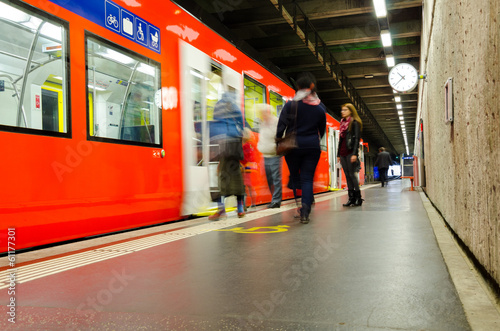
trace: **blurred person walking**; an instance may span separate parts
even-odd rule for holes
[[[385,151],[385,147],[380,147],[379,149],[379,153],[377,156],[374,166],[378,166],[379,175],[381,183],[381,187],[384,187],[385,182],[387,186],[387,174],[389,167],[392,163],[392,161],[389,153]]]
[[[326,130],[326,111],[325,107],[321,102],[316,93],[316,78],[310,73],[303,73],[296,79],[297,90],[294,100],[285,104],[279,118],[276,136],[278,140],[283,137],[285,130],[296,130],[296,140],[298,148],[292,150],[285,156],[285,160],[289,169],[295,198],[297,199],[296,187],[301,187],[302,191],[302,198],[300,212],[300,222],[306,224],[310,221],[309,217],[313,200],[313,180],[316,168],[321,154],[320,141]]]
[[[257,148],[263,154],[265,171],[269,189],[272,195],[271,203],[268,206],[268,208],[280,208],[282,200],[282,175],[281,177],[282,157],[276,154],[276,146],[275,139],[278,122],[278,118],[271,113],[271,106],[265,104],[261,104],[256,106],[262,120],[260,124],[259,137]]]
[[[254,175],[257,171],[257,164],[255,161],[255,155],[257,147],[257,140],[253,131],[246,126],[243,132],[243,153],[244,157],[241,162],[243,169],[243,177],[245,188],[245,194],[248,189],[248,195],[251,201],[250,204],[250,208],[255,207],[256,198],[255,185]],[[244,207],[246,212],[246,198]]]
[[[245,190],[242,173],[240,167],[240,161],[244,159],[242,144],[243,126],[243,117],[239,107],[236,102],[235,94],[230,92],[225,92],[220,100],[216,104],[214,108],[213,121],[210,126],[211,144],[219,144],[219,154],[216,158],[219,160],[218,171],[218,182],[220,191],[212,194],[212,200],[218,203],[218,208],[217,212],[209,217],[209,220],[216,221],[227,216],[226,215],[224,200],[227,196],[235,195],[237,199],[237,207],[238,217],[244,217],[244,198]]]
[[[362,199],[356,170],[359,165],[358,152],[362,126],[362,122],[355,108],[350,102],[341,106],[341,113],[340,136],[337,157],[337,162],[341,163],[346,178],[349,200],[342,206],[361,206],[364,199]]]

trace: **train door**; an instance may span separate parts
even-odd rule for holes
[[[181,81],[183,94],[182,107],[183,150],[184,184],[182,213],[185,215],[198,213],[206,210],[211,204],[210,193],[219,191],[217,171],[218,163],[212,156],[219,154],[219,146],[210,143],[210,124],[213,119],[213,113],[215,105],[224,92],[232,92],[236,97],[237,102],[241,102],[242,76],[235,71],[212,61],[210,57],[187,43],[181,43]]]
[[[182,122],[183,158],[183,195],[181,211],[183,215],[195,214],[207,208],[210,204],[209,159],[209,137],[207,121],[208,109],[211,105],[213,111],[212,101],[216,100],[218,96],[209,93],[208,85],[210,68],[210,60],[207,55],[186,43],[181,43],[180,52],[181,66],[182,114],[181,118]]]
[[[329,184],[330,188],[339,188],[339,184],[340,184],[337,171],[338,167],[337,166],[337,159],[338,131],[331,127],[328,127],[328,146],[329,146],[328,150],[329,170],[329,174],[330,182]]]
[[[364,155],[364,148],[362,143],[360,143],[358,153],[358,158],[360,163],[360,167],[358,173],[358,181],[359,185],[364,185],[365,179],[365,165],[364,160],[365,162]]]

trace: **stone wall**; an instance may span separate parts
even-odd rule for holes
[[[426,193],[452,228],[496,282],[500,283],[500,97],[500,46],[499,42],[500,18],[499,0],[425,0],[423,10],[422,46],[420,71],[427,74],[427,80],[420,83],[419,96],[419,116],[423,121],[424,155],[420,151],[420,138],[416,142],[416,153],[425,165]],[[453,80],[454,121],[450,124],[445,124],[444,107],[444,84],[450,76]]]

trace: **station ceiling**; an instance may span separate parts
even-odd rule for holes
[[[422,0],[386,0],[387,18],[376,18],[373,0],[282,0],[176,0],[175,2],[287,82],[292,82],[299,72],[310,71],[316,76],[319,96],[333,117],[340,120],[340,106],[348,102],[355,103],[363,122],[363,139],[370,144],[370,154],[376,153],[377,147],[384,146],[392,153],[398,154],[405,153],[406,149],[395,99],[395,94],[388,81],[389,68],[385,56],[393,54],[396,63],[409,63],[419,71],[422,16]],[[413,151],[417,110],[418,86],[412,91],[400,95],[409,151]],[[393,46],[383,47],[380,35],[381,30],[390,30]]]

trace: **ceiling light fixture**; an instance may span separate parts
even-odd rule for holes
[[[389,67],[393,67],[395,64],[395,60],[393,55],[387,55],[386,58],[387,66]]]
[[[376,15],[378,18],[385,17],[386,17],[387,13],[386,7],[385,0],[373,0],[374,7],[375,9]]]
[[[402,108],[402,105],[400,104],[396,104],[396,108],[399,110],[403,109]]]
[[[399,96],[395,96],[395,102],[399,103],[400,101],[401,103],[401,97]]]
[[[387,30],[382,30],[381,33],[381,37],[382,43],[384,47],[390,47],[392,44],[391,35],[389,31]]]

